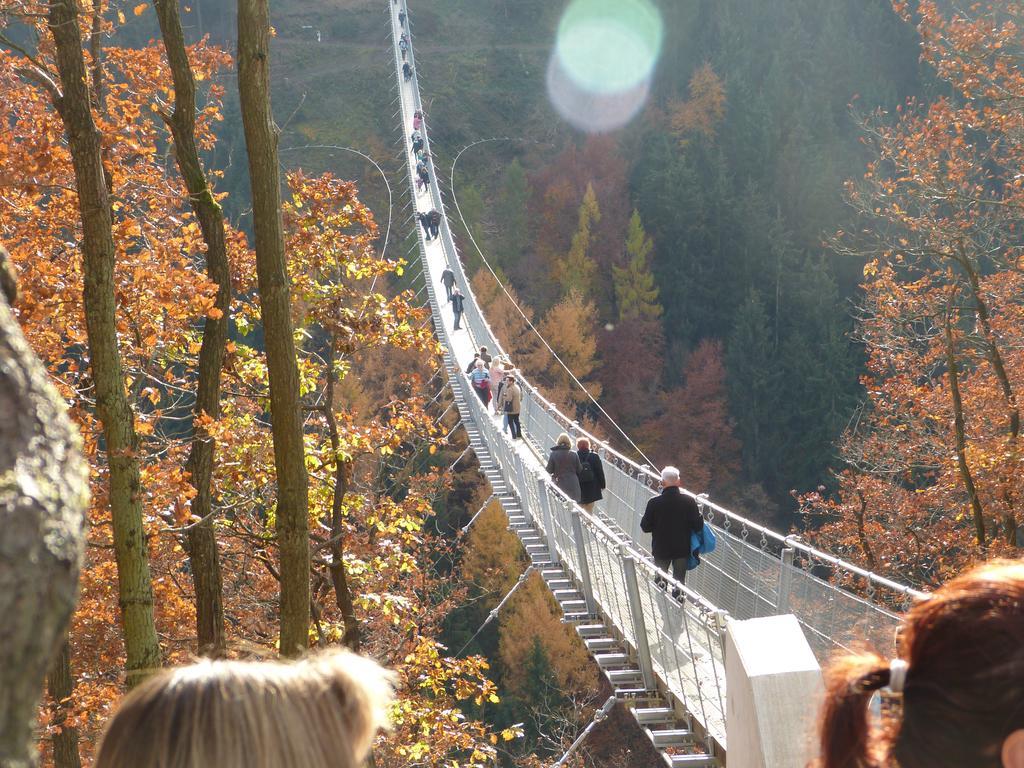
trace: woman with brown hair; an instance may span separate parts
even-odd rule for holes
[[[360,768],[378,731],[386,723],[386,710],[392,696],[392,675],[372,661],[345,651],[325,652],[296,662],[203,660],[189,666],[158,672],[128,694],[110,719],[100,742],[94,768]]]
[[[869,652],[836,659],[826,672],[826,694],[821,723],[819,768],[1024,768],[1024,562],[993,561],[952,580],[908,611],[899,640],[900,658],[889,661]],[[889,699],[877,723],[869,720],[869,701],[877,690]]]

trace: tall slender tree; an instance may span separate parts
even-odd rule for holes
[[[307,648],[310,617],[310,564],[308,506],[308,478],[306,469],[298,371],[290,308],[290,284],[285,253],[278,157],[278,129],[273,120],[270,97],[269,0],[238,0],[238,80],[251,186],[258,285],[268,368],[274,454],[277,479],[276,533],[280,555],[280,653],[290,657]]]
[[[156,0],[155,7],[174,84],[174,109],[161,114],[172,134],[175,157],[205,242],[207,275],[217,286],[215,305],[205,319],[198,363],[193,439],[186,465],[196,495],[192,502],[192,513],[200,521],[188,527],[184,539],[195,591],[199,651],[220,655],[225,649],[224,619],[221,572],[214,527],[211,480],[214,460],[214,441],[205,425],[210,419],[217,420],[220,409],[220,377],[228,333],[231,296],[231,281],[223,213],[215,198],[198,153],[195,128],[196,94],[195,80],[186,49],[176,0]]]
[[[81,221],[84,282],[83,295],[91,370],[96,393],[96,411],[101,420],[109,470],[109,499],[118,572],[119,599],[127,659],[126,666],[128,686],[133,686],[161,665],[161,652],[153,615],[153,597],[146,536],[143,524],[138,438],[135,427],[135,416],[126,395],[124,374],[118,343],[114,279],[115,251],[109,194],[101,154],[101,136],[93,117],[82,44],[78,5],[75,0],[55,0],[49,4],[48,26],[55,44],[55,57],[61,88],[54,101],[64,126],[74,170]]]

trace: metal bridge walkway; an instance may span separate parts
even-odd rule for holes
[[[872,642],[883,652],[891,649],[899,613],[917,593],[909,588],[880,577],[750,521],[698,495],[707,522],[715,527],[719,548],[688,576],[686,588],[669,580],[681,596],[679,601],[657,584],[647,536],[638,529],[645,501],[656,492],[659,477],[588,434],[604,462],[608,488],[594,515],[582,510],[553,485],[543,468],[547,449],[559,434],[588,435],[523,379],[522,427],[525,440],[511,441],[471,389],[463,370],[481,344],[508,358],[476,301],[454,245],[432,157],[426,120],[421,129],[431,182],[421,194],[414,188],[415,160],[410,141],[414,111],[422,110],[409,12],[404,0],[387,0],[404,151],[414,212],[436,209],[442,213],[440,237],[426,242],[422,228],[414,221],[436,333],[445,350],[444,363],[460,416],[483,471],[533,561],[618,694],[634,703],[634,714],[671,765],[710,765],[726,755],[724,632],[726,618],[747,619],[793,612],[818,658],[858,640]],[[439,275],[449,265],[465,298],[464,328],[456,330]],[[404,59],[398,42],[403,33],[410,37]],[[408,60],[414,75],[405,81],[401,67]]]

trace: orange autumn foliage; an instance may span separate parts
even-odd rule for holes
[[[867,403],[842,440],[841,451],[846,467],[838,474],[838,493],[830,498],[821,492],[802,497],[803,510],[824,521],[814,536],[828,547],[884,573],[924,585],[935,584],[980,558],[1016,552],[1023,499],[1019,392],[1024,383],[1024,309],[1019,301],[1024,285],[1016,212],[1024,201],[1024,150],[1020,128],[1024,81],[1014,63],[1024,51],[1020,5],[1001,1],[948,17],[930,0],[915,4],[924,60],[932,64],[957,95],[925,105],[911,100],[891,123],[880,113],[865,120],[867,140],[876,156],[862,179],[848,183],[848,200],[870,225],[857,233],[840,233],[835,240],[837,250],[867,259],[859,332],[868,350]],[[895,2],[896,9],[910,19],[909,3]]]

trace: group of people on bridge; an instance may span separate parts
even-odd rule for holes
[[[520,418],[522,402],[522,390],[516,379],[514,368],[508,360],[500,356],[491,357],[486,346],[481,346],[467,366],[466,372],[474,391],[486,410],[492,407],[494,415],[502,419],[503,431],[509,434],[512,439],[521,439],[522,435]]]

